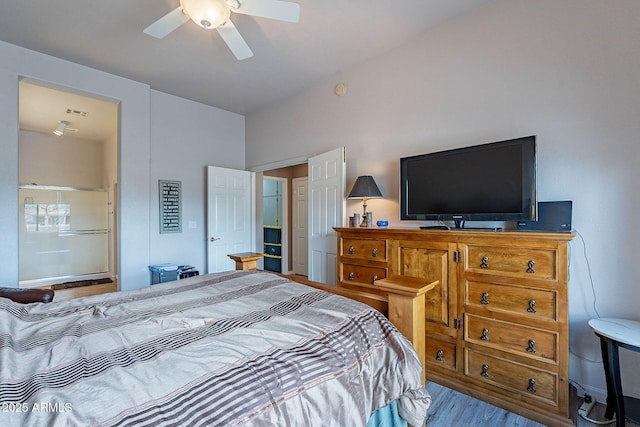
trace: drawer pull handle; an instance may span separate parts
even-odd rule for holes
[[[535,273],[534,267],[535,263],[535,261],[533,260],[529,260],[528,263],[527,273]]]
[[[528,306],[527,311],[527,312],[534,313],[538,312],[537,311],[535,308],[536,301],[532,299],[528,301],[529,308]]]
[[[483,363],[482,368],[481,376],[488,378],[489,376],[488,372],[489,366]]]
[[[373,257],[377,257],[377,248],[373,248],[371,252],[371,256]]]
[[[376,275],[375,274],[372,278],[372,279],[371,283],[374,284],[375,284],[375,281],[378,280],[378,276]]]
[[[532,353],[536,353],[536,351],[534,347],[536,342],[532,339],[529,339],[528,341],[528,345],[527,352]]]
[[[534,386],[536,382],[535,379],[531,378],[529,380],[529,385],[527,388],[528,391],[532,393],[534,393],[537,391]]]
[[[355,253],[354,250],[354,246],[349,246],[348,252],[349,254],[353,254]]]
[[[480,267],[484,269],[488,269],[489,268],[488,261],[488,257],[486,256],[485,255],[482,259],[482,261]]]
[[[480,339],[484,341],[489,341],[488,335],[489,331],[489,330],[485,328],[485,329],[482,330],[482,335]]]
[[[355,276],[354,272],[350,272],[348,275],[348,280],[350,280],[350,281],[354,280],[354,276]]]
[[[444,361],[443,354],[444,353],[443,350],[438,350],[436,354],[436,355],[435,359],[438,361]]]
[[[489,303],[488,299],[489,293],[487,292],[483,292],[481,298],[481,304],[488,305]]]

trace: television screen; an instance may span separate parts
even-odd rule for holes
[[[470,220],[489,221],[535,220],[536,192],[535,136],[521,138],[409,157],[400,159],[401,181],[400,198],[401,220],[454,220],[458,227],[462,221]]]

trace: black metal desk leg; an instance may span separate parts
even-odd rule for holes
[[[614,394],[614,401],[616,416],[616,427],[625,427],[625,418],[624,397],[622,392],[622,388],[619,364],[619,351],[617,343],[613,340],[607,339],[607,343],[608,363],[606,364],[608,372],[606,375],[610,378]],[[609,395],[608,397],[607,412],[609,411]],[[609,390],[609,385],[607,387]]]
[[[607,389],[607,395],[605,415],[604,415],[606,419],[612,419],[615,409],[616,404],[615,401],[615,392],[612,381],[611,376],[611,369],[609,360],[608,343],[606,339],[600,336],[601,351],[605,373],[605,377]]]

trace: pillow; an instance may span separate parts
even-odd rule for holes
[[[0,287],[0,297],[8,298],[15,302],[24,304],[37,302],[48,303],[52,301],[54,297],[54,291],[49,289],[28,289],[12,288]]]

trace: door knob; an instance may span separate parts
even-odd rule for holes
[[[214,242],[218,240],[220,240],[220,238],[210,237],[210,242]]]

